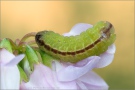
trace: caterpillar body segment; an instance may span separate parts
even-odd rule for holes
[[[91,28],[90,28],[83,32],[79,35],[73,36],[63,36],[59,34],[52,31],[42,31],[37,33],[35,39],[40,49],[44,51],[49,55],[53,57],[58,60],[75,63],[86,58],[90,56],[97,56],[101,54],[107,50],[110,45],[114,43],[116,36],[114,33],[114,29],[111,23],[110,23],[106,21],[100,21]]]

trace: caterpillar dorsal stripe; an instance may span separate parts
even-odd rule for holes
[[[97,55],[99,55],[107,50],[110,45],[114,43],[116,36],[114,33],[114,29],[111,23],[110,23],[106,21],[100,21],[91,28],[90,28],[83,32],[79,35],[73,36],[63,36],[57,33],[55,33],[52,31],[46,31],[48,30],[38,32],[35,37],[35,39],[40,49],[44,51],[49,55],[50,55],[55,58],[59,60],[63,60],[63,61],[75,63],[76,62],[86,58],[90,56]]]

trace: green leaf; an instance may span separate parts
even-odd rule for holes
[[[26,74],[22,68],[18,65],[17,65],[20,72],[20,82],[24,81],[27,82],[28,82],[28,78]]]
[[[34,67],[34,64],[38,64],[39,62],[38,61],[38,57],[35,51],[28,45],[26,45],[26,51],[25,51],[27,58],[28,59],[31,70],[33,71]]]
[[[54,60],[51,56],[47,54],[43,51],[40,50],[39,52],[40,54],[44,65],[50,67],[51,69],[52,65],[52,60]]]
[[[24,56],[23,60],[20,61],[19,65],[22,69],[27,70],[27,75],[29,76],[32,72],[30,68],[29,62],[26,56],[25,58]]]
[[[0,48],[4,48],[8,50],[8,51],[12,53],[12,47],[10,41],[6,38],[4,38],[0,43]]]

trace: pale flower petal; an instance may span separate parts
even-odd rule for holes
[[[69,65],[69,66],[62,69],[57,72],[59,82],[60,81],[71,81],[76,79],[87,73],[89,71],[93,69],[98,62],[100,58],[97,56],[93,56],[86,59],[90,60],[89,61],[86,65],[79,67],[77,67],[73,65]]]
[[[58,80],[56,72],[53,73],[54,77],[54,82],[52,83],[55,83],[56,87],[55,85],[56,89],[55,87],[56,90],[61,89],[67,89],[65,90],[70,89],[77,89],[77,86],[75,81],[63,82],[62,82]]]
[[[74,26],[72,28],[69,33],[65,33],[64,36],[78,35],[82,32],[87,30],[88,28],[92,28],[93,26],[93,25],[85,23],[79,23]]]
[[[0,49],[0,54],[1,56],[0,61],[3,61],[0,63],[1,69],[0,67],[1,76],[0,74],[1,78],[0,76],[1,80],[0,81],[1,85],[0,89],[19,89],[20,79],[20,73],[16,64],[24,57],[24,55],[20,55],[15,57],[12,53],[8,52],[6,49],[2,49],[1,51]]]
[[[57,78],[56,72],[54,72],[49,68],[41,64],[37,64],[39,65],[35,65],[35,68],[33,73],[31,74],[29,82],[25,83],[23,81],[20,87],[21,90],[26,89],[35,89],[33,88],[42,89],[57,89],[55,90],[60,89],[76,89],[77,87],[76,88],[76,83],[74,82],[59,82]]]
[[[20,79],[20,73],[17,66],[14,66],[10,67],[2,67],[0,68],[1,72],[0,70],[1,74],[1,78],[0,76],[1,80],[1,87],[0,88],[3,89],[7,90],[8,89],[19,89]]]
[[[112,54],[114,54],[116,50],[116,46],[113,44],[109,46],[107,51],[105,52]]]
[[[88,73],[82,76],[77,80],[80,81],[90,90],[107,90],[108,88],[108,86],[104,80],[99,76],[95,73],[91,71],[88,72]],[[86,88],[82,88],[80,89],[84,89]]]
[[[95,67],[98,68],[102,68],[106,66],[107,66],[112,63],[114,57],[115,49],[115,45],[113,44],[110,46],[109,46],[108,50],[104,53],[100,55],[101,58]]]
[[[21,90],[28,89],[36,89],[34,88],[41,89],[53,89],[54,86],[52,86],[48,83],[53,83],[52,73],[51,69],[50,69],[47,67],[41,64],[36,65],[34,66],[34,70],[32,74],[31,73],[29,82],[25,83],[23,82],[20,87]],[[48,80],[50,81],[47,81]]]
[[[79,90],[85,89],[83,90],[88,90],[88,89],[85,85],[85,84],[78,80],[76,80],[76,84],[77,84]]]
[[[15,56],[11,53],[5,49],[1,49],[0,52],[0,63],[5,64],[6,64],[12,60]]]
[[[58,71],[65,67],[63,64],[58,61],[54,60],[52,63],[52,70],[54,71]]]
[[[11,61],[4,65],[8,66],[11,66],[16,65],[23,59],[25,55],[23,54],[21,54],[15,57],[16,58],[11,59]]]

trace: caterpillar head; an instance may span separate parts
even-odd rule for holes
[[[45,30],[43,31],[41,31],[37,33],[35,37],[35,42],[36,40],[37,44],[41,46],[45,44],[44,43],[42,39],[43,35],[47,32],[49,31]]]
[[[106,21],[102,21],[98,22],[97,24],[95,24],[94,28],[98,28],[96,29],[99,30],[99,31],[103,37],[109,38],[111,34],[114,34],[114,28],[112,24],[110,22]]]

